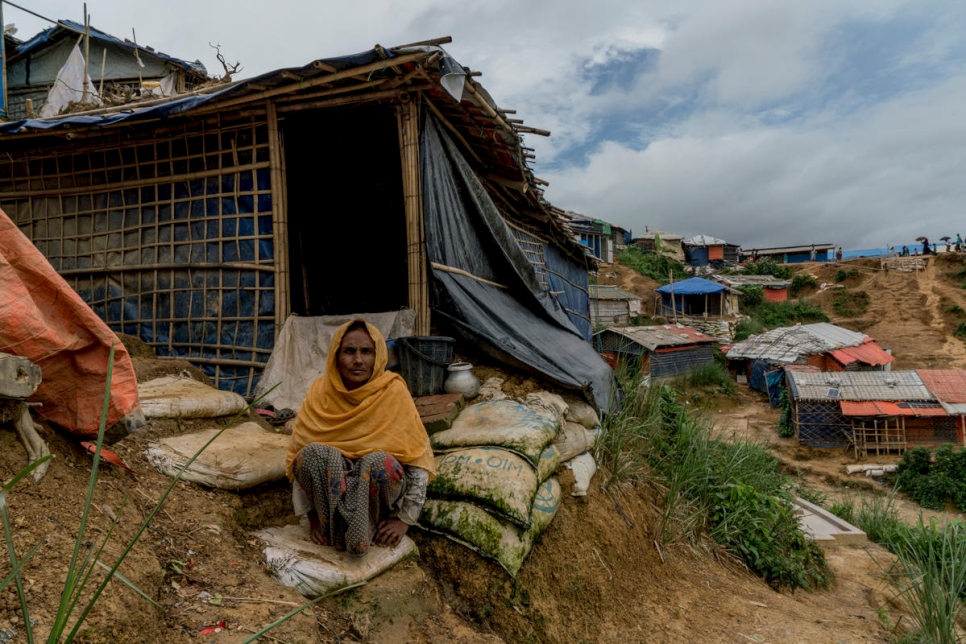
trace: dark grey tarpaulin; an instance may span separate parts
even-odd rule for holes
[[[433,266],[433,311],[447,319],[465,337],[496,358],[545,378],[564,388],[583,391],[600,409],[609,410],[614,397],[613,374],[610,368],[583,338],[557,300],[539,285],[532,267],[488,194],[451,140],[440,129],[428,114],[421,134],[420,147],[426,235],[429,260],[436,265],[468,273],[462,274]]]

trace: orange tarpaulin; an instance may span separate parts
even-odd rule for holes
[[[42,382],[30,400],[43,405],[32,408],[39,416],[75,434],[86,437],[96,436],[102,408],[110,348],[114,344],[115,352],[110,404],[106,425],[108,429],[123,419],[131,430],[143,422],[139,404],[136,379],[130,357],[118,338],[54,269],[47,260],[0,209],[0,347],[0,351],[28,358],[41,368]]]

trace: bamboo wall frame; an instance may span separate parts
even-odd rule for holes
[[[427,262],[420,167],[419,140],[419,106],[416,101],[408,100],[397,103],[397,118],[399,135],[406,224],[407,263],[409,290],[408,300],[409,306],[416,314],[414,329],[414,335],[430,335],[430,317],[428,287]]]

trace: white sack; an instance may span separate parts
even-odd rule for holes
[[[59,71],[49,93],[46,101],[41,108],[40,116],[46,118],[57,116],[71,101],[78,102],[83,101],[83,86],[85,75],[85,62],[79,46],[75,45],[64,64]],[[96,86],[87,75],[88,87],[87,102],[101,106],[102,102],[97,92]]]
[[[450,429],[431,435],[430,440],[435,452],[459,448],[481,446],[495,446],[514,451],[526,457],[532,465],[536,465],[547,445],[553,440],[559,426],[557,420],[552,413],[543,409],[535,409],[511,400],[497,400],[469,406],[460,413]]]
[[[259,404],[263,406],[270,405],[277,409],[290,408],[297,413],[312,382],[325,371],[327,357],[332,338],[337,328],[352,319],[361,318],[377,327],[386,339],[412,335],[415,318],[415,311],[406,310],[381,313],[366,313],[332,316],[318,316],[304,317],[293,315],[288,317],[280,332],[263,373],[253,392],[256,399],[267,393],[275,384],[280,385],[262,398]]]
[[[578,423],[565,421],[558,432],[552,444],[557,448],[561,461],[568,461],[585,452],[592,451],[600,431],[589,429]]]
[[[229,490],[246,489],[265,482],[285,479],[285,465],[289,436],[266,431],[253,421],[227,429],[190,465],[181,479],[210,487]],[[205,445],[218,430],[211,429],[195,433],[166,438],[150,444],[145,454],[149,462],[163,474],[174,477],[187,461]]]
[[[258,531],[255,535],[267,543],[264,553],[267,565],[273,572],[274,577],[284,586],[294,588],[306,598],[315,598],[356,583],[374,578],[400,561],[412,555],[419,555],[415,543],[405,535],[398,546],[387,548],[373,545],[364,557],[353,557],[330,546],[322,546],[311,542],[307,528],[299,525],[287,525]]]
[[[534,500],[530,514],[531,528],[524,530],[511,523],[498,519],[472,503],[428,498],[423,508],[419,524],[423,529],[441,534],[467,547],[484,556],[495,560],[512,576],[516,575],[537,539],[545,530],[553,518],[560,504],[561,490],[559,482],[554,478],[550,478],[541,485]]]
[[[567,467],[571,469],[576,480],[572,493],[575,497],[586,496],[592,478],[597,470],[597,466],[593,456],[589,453],[584,453],[566,463]]]
[[[539,410],[545,410],[555,417],[558,425],[564,421],[565,417],[569,411],[568,405],[561,396],[545,391],[536,392],[528,394],[525,399],[525,404],[529,407]]]
[[[176,376],[167,376],[137,385],[142,410],[146,418],[213,418],[237,414],[247,407],[246,400],[236,393],[217,389],[191,378]]]
[[[589,429],[599,427],[600,423],[598,415],[592,406],[585,401],[573,396],[565,396],[564,399],[568,406],[568,411],[565,417],[565,420],[578,423]]]

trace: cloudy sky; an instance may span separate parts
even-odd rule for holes
[[[552,182],[546,195],[554,204],[644,232],[645,226],[682,233],[715,235],[746,247],[821,242],[838,243],[849,249],[908,243],[915,237],[966,234],[966,3],[961,0],[595,0],[358,1],[343,3],[296,0],[170,0],[164,3],[129,0],[88,0],[93,26],[129,38],[133,26],[139,42],[176,56],[204,62],[211,72],[221,71],[208,42],[220,44],[230,63],[240,59],[245,77],[326,57],[446,35],[455,39],[446,49],[463,64],[484,73],[480,80],[502,108],[515,109],[527,125],[553,130],[549,139],[528,134],[527,142],[537,150],[536,174]],[[82,20],[82,2],[17,0],[47,17]],[[3,22],[16,24],[23,39],[47,25],[6,4]]]

